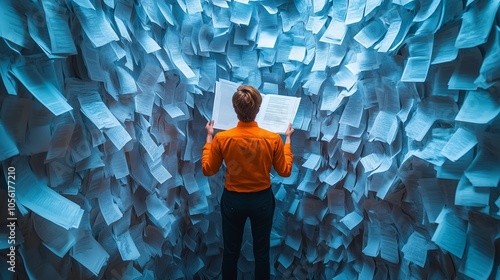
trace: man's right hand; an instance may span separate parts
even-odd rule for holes
[[[205,128],[207,132],[206,142],[209,143],[211,143],[213,138],[214,130],[213,125],[214,127],[214,120],[212,120],[208,122],[207,123],[205,127]]]
[[[286,131],[285,132],[286,139],[285,140],[285,144],[290,144],[291,142],[291,136],[294,132],[294,128],[293,128],[291,123],[289,123],[289,124]]]

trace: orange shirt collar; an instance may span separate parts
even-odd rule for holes
[[[247,122],[239,121],[238,122],[237,127],[258,127],[258,125],[256,121]]]

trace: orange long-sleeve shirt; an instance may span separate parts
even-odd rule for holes
[[[213,139],[212,143],[206,143],[203,148],[202,153],[202,168],[203,172],[207,177],[217,173],[223,161],[226,163],[226,171],[225,188],[230,191],[243,192],[255,192],[263,190],[270,187],[270,173],[272,166],[280,176],[287,177],[291,174],[293,159],[293,155],[291,149],[290,144],[284,144],[279,134],[275,133],[259,128],[256,122],[243,122],[239,121],[237,127],[217,133]]]

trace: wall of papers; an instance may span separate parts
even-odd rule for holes
[[[2,165],[0,225],[0,278],[12,277],[7,261],[7,173],[16,168],[16,272],[21,278],[42,279],[213,279],[220,273],[222,246],[219,203],[224,177],[223,171],[210,179],[201,174],[200,159],[205,137],[204,124],[211,118],[215,81],[222,79],[253,85],[266,94],[277,94],[301,97],[293,134],[294,172],[288,179],[271,174],[277,205],[272,237],[272,273],[278,279],[497,279],[500,275],[500,83],[500,0],[439,1],[385,0],[320,0],[274,1],[176,0],[155,1],[97,0],[6,0],[0,2],[0,156]],[[246,231],[240,262],[241,279],[251,279],[253,269],[250,231]]]

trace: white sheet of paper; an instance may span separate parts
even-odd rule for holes
[[[10,133],[8,133],[4,126],[2,122],[0,120],[0,138],[4,140],[1,141],[4,142],[0,146],[0,161],[4,161],[3,160],[19,154],[19,151],[16,144],[12,138],[11,137]]]
[[[439,224],[431,239],[435,243],[442,248],[451,253],[459,258],[462,258],[465,248],[466,242],[466,238],[467,222],[461,219],[453,213],[448,209],[444,208],[441,213],[443,220],[439,222]]]
[[[384,53],[388,52],[391,47],[395,41],[399,33],[402,26],[402,19],[399,13],[395,10],[391,10],[384,14],[385,20],[389,21],[389,26],[387,27],[387,31],[383,39],[378,42],[374,47],[378,52]],[[365,11],[365,13],[367,12],[369,11]]]
[[[73,247],[71,252],[71,256],[77,261],[85,267],[96,276],[97,276],[102,268],[106,263],[110,256],[106,251],[92,236],[91,232],[86,232],[84,236],[80,239],[77,242]]]
[[[42,241],[44,245],[48,248],[56,255],[62,259],[66,254],[73,246],[77,242],[78,230],[74,229],[67,230],[53,223],[52,222],[37,215],[33,215],[33,225],[36,232]]]
[[[105,45],[113,41],[118,41],[119,39],[107,18],[102,7],[99,6],[94,9],[79,6],[75,6],[74,9],[76,15],[85,33],[92,43],[94,47],[100,47]]]
[[[13,162],[17,172],[16,197],[18,198],[18,202],[35,213],[66,229],[74,228],[78,228],[84,211],[81,207],[72,201],[64,197],[44,184],[39,182],[28,163],[26,159]]]
[[[458,271],[473,279],[488,279],[491,275],[493,268],[494,270],[495,256],[495,245],[492,236],[495,234],[496,230],[492,230],[491,226],[487,224],[479,219],[472,219],[470,223],[469,222],[467,248]]]
[[[296,114],[300,103],[300,98],[270,94],[262,94],[263,99],[260,110],[256,117],[256,121],[260,127],[271,131],[283,134],[286,130],[289,123],[293,123]],[[232,97],[239,84],[222,79],[216,83],[216,89],[212,117],[214,121],[214,128],[226,130],[237,126],[238,119],[232,105]]]
[[[455,43],[455,47],[458,49],[462,49],[469,48],[483,44],[486,42],[490,33],[500,2],[499,0],[493,0],[489,1],[474,1],[464,12],[462,16],[462,21],[461,28]]]
[[[183,57],[181,48],[180,44],[180,40],[177,33],[169,30],[165,36],[165,41],[162,48],[166,49],[169,54],[170,58],[172,62],[181,72],[187,79],[191,79],[197,76],[196,75],[186,62]]]
[[[293,122],[299,106],[301,97],[294,97],[270,94],[264,95],[264,96],[260,110],[256,117],[256,120],[259,126],[260,127],[277,133],[284,134],[289,124]]]
[[[409,49],[410,56],[406,62],[401,79],[401,81],[406,82],[425,82],[429,69],[431,61],[432,53],[433,48],[434,36],[424,33],[425,34],[420,34],[410,38],[408,41]]]
[[[209,206],[207,197],[202,191],[198,191],[189,195],[189,211],[190,215],[199,215],[205,213],[209,210]]]
[[[306,168],[314,170],[318,170],[319,167],[321,162],[322,157],[320,155],[316,154],[310,154],[306,161],[307,162],[304,162],[302,166]]]
[[[478,187],[485,187],[496,188],[500,180],[500,162],[497,155],[496,155],[491,151],[485,148],[479,149],[479,151],[473,161],[464,173],[473,186]]]
[[[328,208],[330,213],[334,214],[340,217],[344,217],[345,215],[345,193],[343,189],[341,189],[329,188],[327,192],[328,204]]]
[[[484,88],[488,88],[492,86],[500,77],[500,65],[496,59],[500,54],[500,27],[495,25],[493,38],[489,44],[489,47],[484,57],[480,70],[480,74],[474,82],[480,87]]]
[[[23,2],[9,1],[2,1],[0,4],[0,18],[2,18],[2,23],[0,26],[0,36],[22,47],[29,48],[32,43],[30,36],[26,27],[27,25],[26,9],[21,3]]]
[[[381,234],[380,233],[381,227],[379,222],[370,222],[372,223],[368,223],[368,239],[365,246],[362,250],[363,254],[367,256],[373,257],[377,257],[379,255],[380,251]]]
[[[324,33],[320,39],[320,42],[328,43],[331,44],[342,45],[344,39],[347,32],[347,28],[346,24],[342,21],[334,20],[332,20]]]
[[[110,185],[108,180],[106,185],[103,186],[103,190],[99,193],[98,200],[99,207],[104,218],[107,224],[110,225],[115,222],[122,218],[123,214],[118,207],[113,201],[113,198],[109,189]]]
[[[372,258],[367,258],[363,263],[362,269],[360,273],[359,274],[359,279],[373,279],[374,277],[376,267]]]
[[[450,78],[448,82],[448,88],[452,90],[474,90],[478,89],[478,85],[475,82],[476,79],[480,70],[481,65],[483,61],[483,56],[479,48],[475,47],[469,49],[465,49],[460,52],[458,56],[458,62],[454,66],[454,71]]]
[[[104,132],[106,135],[115,146],[118,150],[121,150],[128,142],[132,140],[132,138],[125,128],[120,124],[119,125],[111,127],[112,128],[103,128]]]
[[[340,220],[349,230],[352,230],[363,221],[363,216],[358,213],[359,212],[354,211],[348,214]]]
[[[440,152],[451,161],[456,161],[459,159],[475,146],[478,142],[476,135],[468,129],[459,127]]]
[[[459,25],[454,25],[450,27],[440,31],[436,33],[434,45],[432,55],[432,64],[437,64],[452,61],[456,59],[458,55],[459,49],[455,48],[454,44],[459,30]]]
[[[135,36],[138,42],[148,54],[157,51],[161,49],[160,45],[144,30],[138,30],[140,31],[136,31]]]
[[[419,189],[421,193],[423,206],[428,219],[430,223],[434,223],[441,212],[445,205],[445,196],[443,188],[441,188],[443,182],[437,179],[433,178],[422,178],[418,180]]]
[[[135,260],[140,257],[140,254],[131,236],[129,231],[127,230],[126,232],[120,235],[114,237],[117,246],[120,254],[123,261]]]
[[[68,117],[67,119],[59,123],[55,126],[50,144],[46,157],[47,161],[51,160],[55,158],[62,158],[66,153],[68,149],[71,138],[73,134],[75,125],[72,119]],[[67,114],[60,116],[69,116]]]
[[[386,260],[391,263],[395,264],[399,264],[399,256],[398,235],[394,227],[386,226],[382,226],[381,231],[380,254],[382,259]]]
[[[467,91],[466,97],[462,106],[460,110],[456,116],[455,121],[467,122],[477,124],[485,124],[489,122],[495,118],[500,112],[500,98],[497,97],[484,90],[480,90],[476,91]]]
[[[340,119],[339,123],[349,125],[349,126],[359,128],[360,124],[363,114],[363,98],[361,92],[357,92],[350,96],[345,108],[342,113],[341,119]]]
[[[162,162],[162,158],[160,157],[154,160],[153,161],[150,157],[146,157],[145,160],[149,168],[151,173],[156,180],[161,184],[163,183],[172,177],[172,174],[164,167]]]
[[[253,10],[250,5],[245,4],[236,2],[234,2],[230,13],[230,21],[237,25],[241,25],[248,26],[250,22]]]
[[[424,268],[426,262],[427,256],[427,246],[428,242],[424,236],[418,232],[414,231],[410,236],[406,244],[402,247],[402,251],[405,259],[411,262],[416,264],[421,267]]]
[[[78,99],[81,105],[81,111],[95,124],[98,129],[109,128],[121,125],[118,121],[103,102],[102,103],[101,97],[97,91],[93,91],[91,92],[86,92],[78,94]]]
[[[32,94],[37,99],[56,116],[60,115],[73,109],[68,103],[65,98],[54,85],[46,80],[36,68],[35,65],[25,65],[27,66],[15,67],[12,68],[12,72]]]
[[[64,12],[66,12],[56,1],[53,0],[49,1],[43,1],[43,7],[46,15],[45,17],[49,35],[52,53],[57,54],[76,54],[77,51],[71,31],[68,25],[68,19]]]
[[[121,150],[112,154],[110,159],[109,164],[115,177],[118,179],[124,178],[130,174],[127,159],[123,150]]]
[[[382,38],[387,33],[387,28],[383,22],[378,19],[376,19],[371,22],[363,27],[353,38],[367,49],[371,47]]]
[[[379,111],[375,119],[374,123],[369,132],[369,140],[378,140],[390,144],[396,139],[396,135],[398,131],[399,125],[396,115],[391,114],[384,111]]]

